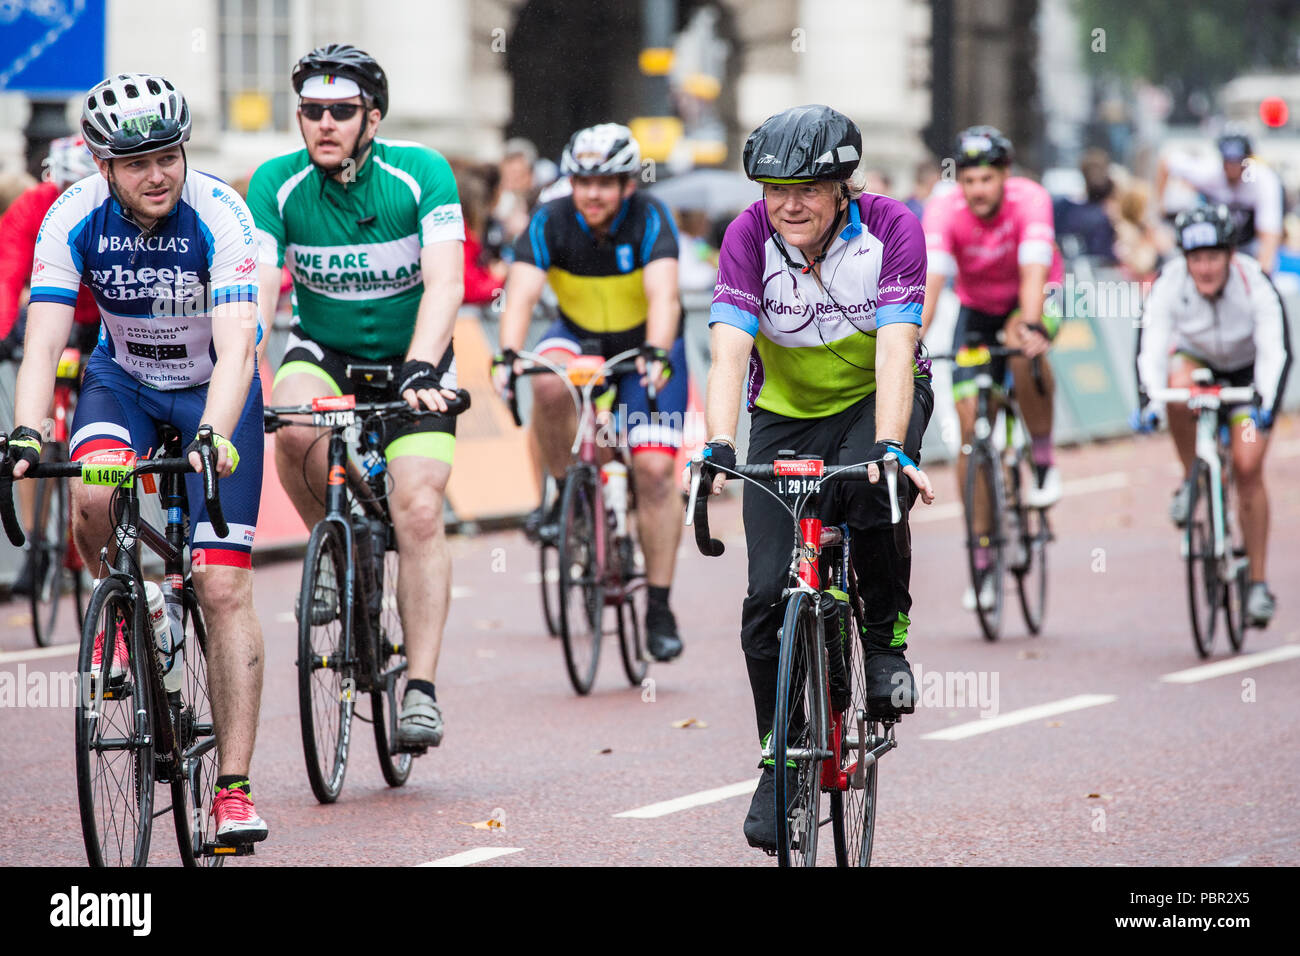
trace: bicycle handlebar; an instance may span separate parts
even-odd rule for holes
[[[1253,385],[1229,387],[1212,385],[1175,388],[1153,388],[1147,393],[1151,400],[1169,403],[1189,403],[1199,407],[1216,408],[1224,404],[1247,404],[1253,402],[1256,396],[1256,391]]]
[[[969,346],[971,352],[987,352],[990,358],[1011,357],[1022,355],[1023,351],[1017,348],[997,345],[993,346]],[[960,352],[949,352],[947,353],[929,353],[924,357],[931,361],[955,361],[966,356]]]
[[[700,494],[700,487],[705,459],[698,454],[691,460],[691,484],[685,524],[694,527],[697,547],[705,556],[716,557],[724,554],[725,546],[722,541],[712,538],[708,522],[708,501],[711,496],[711,489],[707,488]],[[897,492],[899,464],[895,457],[857,464],[824,466],[821,478],[824,482],[832,478],[855,481],[869,481],[869,466],[876,463],[884,474],[890,502],[891,524],[897,525],[902,519]],[[729,469],[709,465],[715,473],[721,473],[762,484],[780,477],[795,477],[775,474],[775,464],[748,464]]]
[[[350,410],[359,415],[398,416],[403,414],[415,417],[423,417],[439,415],[454,416],[461,414],[471,407],[470,393],[463,389],[457,389],[457,398],[447,399],[448,409],[444,413],[429,408],[413,409],[403,400],[355,404]],[[311,415],[316,409],[310,403],[294,406],[264,407],[264,431],[270,433],[286,426],[312,426],[313,422],[289,420],[283,416],[293,415]]]
[[[583,398],[579,397],[578,390],[570,380],[564,367],[554,364],[539,353],[520,351],[516,353],[517,360],[535,363],[515,373],[512,363],[509,383],[510,395],[508,406],[517,427],[522,427],[523,423],[518,411],[518,399],[513,385],[518,377],[543,374],[555,374],[565,383],[580,415]],[[601,368],[600,379],[617,377],[637,371],[636,358],[639,354],[639,349],[629,349],[605,361]],[[658,414],[657,391],[650,382],[647,389],[648,410],[652,416]],[[582,397],[589,398],[593,385],[589,382],[583,389]]]
[[[16,515],[12,489],[14,478],[12,474],[13,463],[8,456],[8,435],[0,432],[0,521],[9,540],[16,547],[22,547],[26,542],[25,533]],[[209,443],[205,452],[202,447],[199,452],[203,467],[205,505],[215,533],[220,537],[226,537],[229,530],[222,513],[215,471],[215,451]],[[131,469],[129,478],[133,481],[143,474],[187,474],[193,471],[187,456],[179,458],[145,459]],[[81,478],[86,461],[72,462],[39,462],[29,468],[21,478]]]

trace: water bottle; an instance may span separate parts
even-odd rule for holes
[[[627,497],[628,475],[626,466],[621,461],[612,461],[601,467],[601,480],[605,487],[605,496],[606,502],[615,519],[615,534],[620,537],[627,535]]]
[[[164,688],[169,693],[180,691],[183,681],[183,661],[181,648],[173,646],[172,632],[168,617],[165,599],[161,587],[152,581],[145,581],[145,592],[148,609],[148,614],[163,675]]]

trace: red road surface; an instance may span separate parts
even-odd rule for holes
[[[1300,658],[1190,683],[1163,683],[1160,676],[1198,665],[1188,630],[1182,563],[1165,508],[1176,477],[1167,436],[1060,452],[1067,496],[1056,509],[1047,628],[1041,638],[1026,637],[1013,604],[1003,640],[987,644],[959,600],[966,578],[952,473],[935,469],[940,502],[914,513],[914,626],[909,659],[925,673],[983,672],[987,687],[996,675],[999,714],[1083,695],[1114,696],[1114,701],[956,740],[924,739],[924,735],[980,719],[980,706],[926,706],[898,726],[899,749],[882,760],[874,864],[1132,864],[1300,864],[1300,764],[1296,760]],[[685,656],[673,665],[652,665],[653,694],[628,686],[609,640],[593,696],[575,699],[564,675],[560,646],[541,628],[533,551],[516,531],[453,541],[455,594],[437,686],[448,724],[445,743],[418,761],[407,786],[396,791],[383,785],[367,725],[356,722],[347,780],[338,804],[318,807],[306,783],[298,731],[292,608],[301,568],[291,561],[256,571],[256,599],[266,634],[267,674],[253,775],[255,799],[272,832],[257,856],[231,865],[419,864],[478,849],[514,849],[483,865],[772,865],[740,836],[749,797],[741,795],[652,819],[615,817],[618,813],[754,778],[758,753],[750,698],[737,636],[745,566],[737,502],[716,506],[713,529],[730,544],[726,556],[705,560],[685,541],[673,598],[686,643]],[[0,740],[0,863],[77,865],[84,862],[75,798],[70,708],[4,707]],[[1292,543],[1300,534],[1300,430],[1291,420],[1280,425],[1268,463],[1273,519],[1270,580],[1279,600],[1279,614],[1268,631],[1249,631],[1245,653],[1300,646],[1300,556]],[[73,669],[74,654],[24,660],[13,654],[32,649],[24,606],[0,606],[0,672]],[[155,827],[153,864],[178,863],[168,818]],[[498,830],[472,827],[495,814],[505,822]],[[1221,632],[1214,661],[1229,656]],[[675,729],[687,717],[708,726]],[[822,863],[832,862],[826,829]]]

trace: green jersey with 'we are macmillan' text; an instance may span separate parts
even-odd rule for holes
[[[410,342],[423,289],[420,261],[421,248],[436,242],[464,239],[464,224],[454,176],[443,155],[416,143],[375,139],[367,157],[347,183],[326,177],[303,149],[271,159],[258,168],[250,181],[248,203],[259,237],[262,263],[288,266],[294,282],[294,322],[301,335],[334,350],[368,360],[380,360],[404,354]]]

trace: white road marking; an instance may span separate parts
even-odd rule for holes
[[[757,782],[756,778],[726,786],[700,792],[615,814],[614,817],[650,819],[662,816],[699,806],[753,793]]]
[[[467,851],[443,858],[419,864],[420,867],[461,867],[475,864],[514,853],[521,852],[523,848],[497,847],[485,847]]]
[[[983,718],[922,735],[921,739],[934,740],[958,740],[1004,728],[1034,721],[1059,714],[1109,703],[1117,699],[1114,695],[1084,694],[1054,702],[1028,707],[990,718]]]
[[[473,589],[465,586],[457,585],[453,584],[450,590],[450,595],[451,599],[457,599],[471,596],[475,593]]]
[[[1274,649],[1240,656],[1163,675],[1160,680],[1164,682],[1188,684],[1291,659],[1300,657],[1300,645],[1285,645]]]
[[[80,645],[76,643],[67,643],[29,650],[5,652],[0,652],[0,664],[63,656],[77,653]]]

